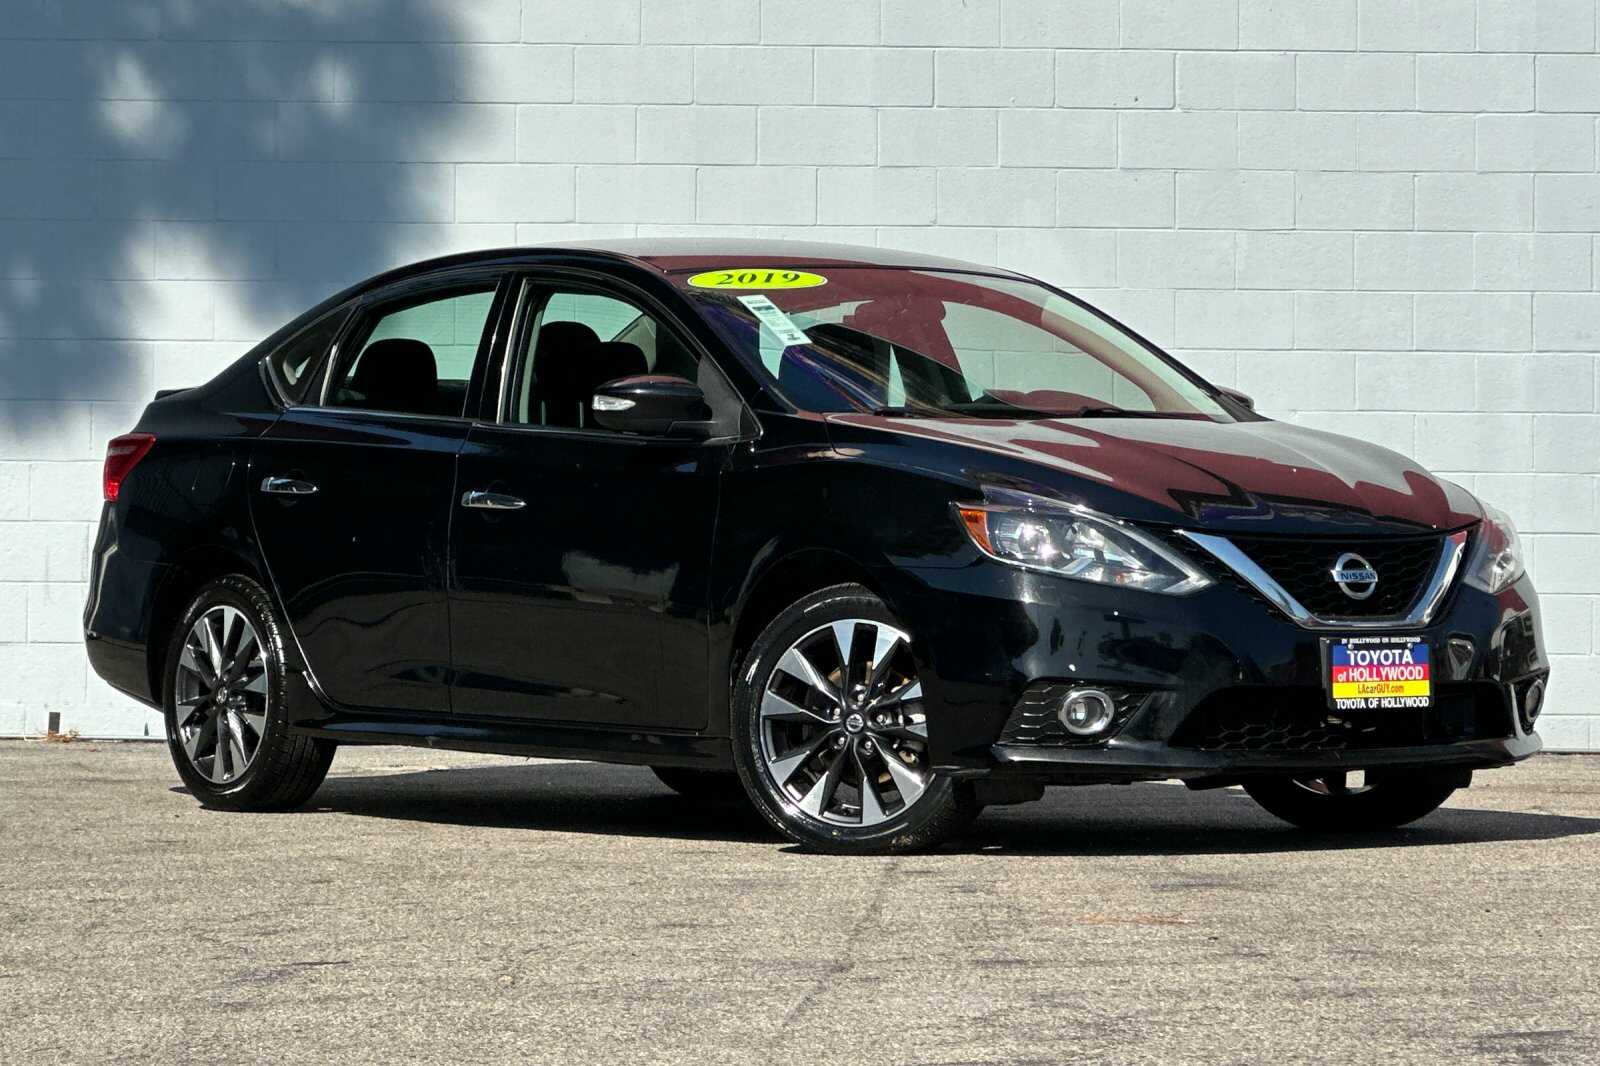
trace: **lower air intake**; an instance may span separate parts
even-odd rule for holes
[[[1510,711],[1500,687],[1489,683],[1441,684],[1432,709],[1409,711],[1335,712],[1328,709],[1322,689],[1231,688],[1212,693],[1186,718],[1170,742],[1175,747],[1212,751],[1277,752],[1335,751],[1417,746],[1511,736]]]

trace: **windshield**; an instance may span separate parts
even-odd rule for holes
[[[817,412],[874,412],[907,417],[1184,417],[1231,421],[1230,414],[1199,385],[1150,348],[1092,310],[1034,283],[968,273],[874,267],[764,268],[740,267],[678,275],[674,280],[728,343],[764,368],[779,392],[799,409]]]

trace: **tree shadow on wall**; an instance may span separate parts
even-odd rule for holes
[[[517,39],[517,5],[452,3],[447,0],[256,0],[59,4],[52,0],[17,0],[0,21],[0,436],[23,454],[5,458],[53,457],[52,439],[89,437],[88,402],[143,404],[157,387],[199,383],[278,325],[344,284],[396,263],[466,247],[512,243],[512,225],[454,227],[454,161],[512,161],[515,156],[515,106],[474,89],[466,43]],[[96,439],[128,427],[95,425]],[[107,407],[110,422],[132,412]]]

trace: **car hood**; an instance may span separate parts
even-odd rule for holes
[[[1480,504],[1461,487],[1435,477],[1404,456],[1382,447],[1334,434],[1269,420],[1227,423],[1198,419],[1105,418],[1008,421],[973,419],[901,419],[878,416],[837,415],[828,419],[833,424],[964,445],[994,458],[967,463],[966,473],[978,480],[1015,484],[1037,478],[1035,489],[1135,518],[1230,532],[1351,532],[1356,527],[1394,533],[1459,528],[1482,517]],[[1130,496],[1147,506],[1118,507],[1118,495]]]

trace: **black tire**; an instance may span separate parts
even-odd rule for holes
[[[840,854],[874,854],[911,852],[929,849],[963,832],[978,812],[970,786],[938,774],[925,774],[926,785],[910,805],[899,800],[899,809],[871,827],[838,824],[807,813],[773,776],[763,745],[761,704],[780,657],[808,634],[832,622],[859,619],[900,627],[880,598],[856,584],[839,584],[807,595],[773,619],[754,641],[734,682],[731,702],[734,763],[739,777],[754,805],[782,835],[810,850]],[[865,808],[860,810],[861,821],[866,822]]]
[[[736,773],[729,771],[704,770],[670,766],[654,766],[650,769],[660,781],[675,792],[689,799],[705,803],[727,803],[744,801],[745,797],[742,785]]]
[[[1391,829],[1427,816],[1445,802],[1462,783],[1459,773],[1448,776],[1409,772],[1398,772],[1381,776],[1368,774],[1366,789],[1357,792],[1317,791],[1312,779],[1270,778],[1248,781],[1242,786],[1252,799],[1274,816],[1307,830],[1319,832],[1365,832]]]
[[[165,721],[169,750],[179,774],[192,794],[204,805],[238,810],[265,811],[294,809],[305,803],[323,782],[337,746],[331,741],[290,733],[285,715],[287,683],[284,654],[284,632],[271,599],[261,586],[245,576],[229,575],[211,582],[200,590],[170,635],[163,680]],[[265,723],[246,767],[224,783],[212,779],[188,755],[176,724],[180,658],[197,621],[217,607],[230,607],[239,612],[255,631],[265,674],[261,702]]]

